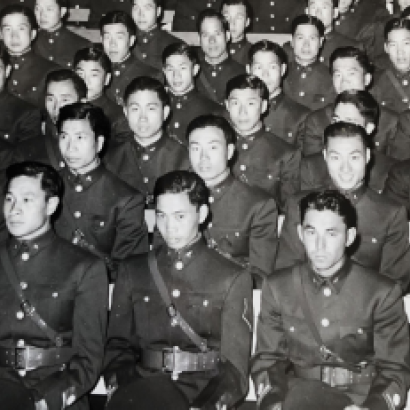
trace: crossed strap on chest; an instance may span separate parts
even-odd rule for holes
[[[409,102],[410,98],[403,89],[400,83],[397,78],[389,68],[386,72],[387,76],[391,82],[394,88],[398,93],[403,100],[403,102]]]

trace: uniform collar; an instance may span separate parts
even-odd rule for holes
[[[295,61],[291,63],[295,65],[297,71],[310,72],[311,72],[321,63],[317,60],[312,63],[308,65],[302,65],[298,63]]]
[[[197,94],[197,91],[194,86],[192,89],[185,94],[181,95],[174,95],[170,90],[169,94],[168,92],[172,105],[178,104],[176,103],[186,102],[192,98],[193,96]]]
[[[335,189],[337,190],[349,199],[354,206],[359,202],[367,190],[367,186],[363,183],[361,186],[354,190],[348,191],[344,191],[338,188],[332,183],[331,184],[331,189]]]
[[[114,70],[123,69],[133,64],[134,64],[136,59],[134,55],[130,52],[129,54],[123,61],[119,62],[112,63],[112,70],[114,74]]]
[[[203,60],[200,67],[208,71],[213,71],[218,70],[220,71],[231,62],[231,58],[228,52],[228,56],[224,60],[219,63],[215,64],[212,64],[205,60],[205,57]]]
[[[220,198],[225,194],[228,189],[233,183],[235,179],[232,175],[233,174],[229,174],[223,181],[218,184],[214,186],[209,188],[211,195],[209,199],[210,203],[212,204],[215,200]]]
[[[147,32],[139,30],[138,29],[136,35],[137,39],[137,43],[140,44],[144,44],[149,42],[158,34],[160,30],[158,25],[154,27],[154,28]]]
[[[155,142],[147,146],[143,146],[135,140],[134,134],[132,134],[132,141],[138,155],[144,159],[144,156],[149,155],[149,153],[152,153],[158,150],[163,147],[164,143],[165,145],[166,134],[162,133],[161,137]]]
[[[244,38],[238,42],[233,43],[229,43],[229,49],[232,50],[238,51],[239,50],[246,46],[248,43],[246,36],[244,36]]]
[[[259,130],[252,134],[251,134],[244,136],[237,133],[236,132],[237,138],[237,143],[245,143],[252,142],[262,136],[266,133],[266,130],[264,126],[262,126]]]
[[[346,258],[345,262],[339,270],[334,274],[330,277],[325,278],[318,274],[314,271],[310,264],[307,265],[308,275],[314,286],[316,291],[319,292],[323,287],[327,287],[337,294],[340,292],[346,279],[348,275],[351,271],[352,265],[350,259]]]
[[[75,174],[67,168],[62,170],[62,174],[65,180],[67,180],[70,185],[78,192],[80,192],[87,189],[91,186],[101,178],[105,171],[104,165],[101,162],[96,168],[85,174]]]
[[[280,104],[283,100],[285,96],[282,89],[282,91],[274,97],[269,100],[269,105],[270,109],[276,110]]]
[[[62,33],[64,27],[62,23],[60,26],[60,27],[55,30],[51,32],[47,31],[43,29],[41,29],[40,28],[39,33],[43,33],[46,36],[50,38],[58,38]]]
[[[32,59],[36,56],[35,55],[31,48],[28,51],[21,55],[17,56],[10,55],[10,64],[13,65],[13,68],[16,68],[15,65],[20,65]]]
[[[166,246],[165,248],[166,258],[171,265],[177,270],[181,270],[188,266],[191,261],[198,255],[201,249],[205,246],[205,242],[202,234],[198,233],[197,237],[188,245],[181,249],[177,250],[172,249]]]
[[[22,241],[12,236],[8,241],[8,247],[10,251],[13,256],[20,256],[23,260],[27,260],[54,242],[56,236],[53,230],[49,229],[47,232],[31,240]]]
[[[407,80],[407,83],[402,85],[406,85],[410,84],[410,71],[404,73],[399,71],[395,68],[393,64],[390,66],[392,67],[392,71],[397,79],[401,82],[406,82]]]

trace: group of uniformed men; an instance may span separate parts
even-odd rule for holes
[[[410,1],[392,2],[393,16],[382,0],[252,0],[171,0],[164,4],[159,0],[78,0],[1,0],[0,12],[0,180],[3,185],[0,256],[0,407],[7,410],[34,410],[89,409],[87,396],[102,373],[107,387],[107,410],[232,409],[245,397],[251,372],[257,396],[258,410],[403,410],[410,385],[410,345],[408,321],[402,303],[410,284],[409,212],[410,208],[410,31]],[[88,26],[100,30],[101,44],[93,44],[65,26],[69,8],[90,8]],[[164,7],[175,9],[173,31],[198,31],[200,46],[191,47],[159,26]],[[281,46],[265,39],[251,44],[245,36],[246,32],[291,33],[291,41]],[[252,290],[256,288],[262,288],[261,312],[258,321],[256,353],[250,358],[254,328]],[[108,283],[115,283],[110,312],[108,306]],[[154,212],[157,228],[148,230],[146,223]],[[277,216],[285,215],[280,237]]]

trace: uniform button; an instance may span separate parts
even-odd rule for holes
[[[293,136],[292,132],[289,132],[288,135],[289,139],[290,138]]]
[[[38,89],[36,87],[32,87],[32,91],[36,91]]]
[[[230,51],[231,54],[234,54],[236,50],[232,49]]]
[[[19,320],[22,320],[24,317],[24,313],[22,311],[18,311],[16,314],[16,318]]]
[[[49,39],[49,43],[53,43],[55,41],[53,39]]]
[[[242,147],[244,150],[248,149],[248,144],[246,143],[245,142],[242,146]]]
[[[376,238],[372,238],[372,243],[377,243],[377,239]]]
[[[384,106],[385,105],[385,101],[382,101],[381,104],[382,105]]]
[[[21,256],[21,257],[23,261],[27,261],[28,260],[30,256],[29,253],[25,252],[23,252]]]
[[[191,19],[194,20],[195,20],[195,16],[191,16]]]
[[[211,74],[214,78],[217,74],[216,72],[212,72]]]
[[[204,300],[203,302],[203,306],[207,307],[209,305],[209,301],[208,300]]]
[[[239,232],[235,232],[235,236],[238,237],[240,236],[240,233]]]
[[[210,3],[208,3],[207,6],[209,8],[213,5]]]
[[[330,323],[328,319],[325,318],[321,320],[321,323],[323,327],[328,327]]]
[[[403,103],[408,103],[409,99],[408,101],[408,98],[403,98],[402,102],[403,100]]]
[[[18,84],[18,81],[17,80],[13,80],[13,84],[16,85]]]
[[[120,89],[116,89],[116,93],[119,94],[120,93]]]
[[[22,377],[24,377],[26,375],[27,371],[25,370],[18,370],[18,374]]]
[[[114,72],[115,76],[119,76],[121,74],[120,71],[118,71],[118,70]]]
[[[75,188],[76,192],[82,192],[83,190],[83,186],[79,185],[78,184]]]
[[[303,72],[301,75],[302,78],[306,78],[306,73]]]
[[[28,285],[26,282],[21,282],[20,285],[21,289],[23,289],[23,290],[27,289]]]
[[[142,57],[145,59],[147,56],[148,55],[144,53],[143,55],[142,53]]]
[[[358,328],[357,332],[359,333],[357,334],[363,334],[363,329],[362,328]]]
[[[100,224],[99,224],[102,228],[105,224],[105,222],[104,221],[100,221]]]
[[[292,325],[289,329],[290,332],[294,332],[295,330],[295,329]]]
[[[148,154],[144,154],[142,157],[143,160],[145,161],[149,160],[149,155]]]
[[[147,43],[148,41],[147,37],[146,39],[145,37],[143,40],[144,43]]]
[[[8,133],[7,135],[6,133],[4,136],[5,139],[8,139],[9,137]]]
[[[176,108],[179,109],[181,108],[181,104],[179,102],[177,105],[176,103]]]
[[[172,296],[175,298],[178,298],[180,295],[180,290],[176,289],[175,288],[172,292]]]
[[[180,124],[177,122],[175,122],[174,125],[175,128],[179,128]]]
[[[213,227],[213,223],[211,221],[208,225],[208,228],[212,228]]]
[[[268,179],[272,179],[273,178],[271,174],[268,174]]]
[[[149,302],[150,299],[149,296],[145,296],[144,299],[145,302]]]
[[[336,21],[336,25],[340,25],[340,21]]]
[[[76,218],[80,218],[81,216],[81,212],[79,211],[75,211],[74,214],[75,219]]]
[[[19,69],[19,64],[15,64],[14,67],[15,69]]]
[[[61,168],[64,168],[65,166],[65,164],[62,160],[59,165],[60,165]]]
[[[53,56],[49,56],[49,60],[51,61],[55,58]]]
[[[58,296],[58,292],[53,292],[52,295],[53,298],[57,298]]]
[[[68,67],[71,67],[71,63],[69,61],[67,64]]]
[[[377,140],[375,143],[376,146],[379,146],[380,144],[379,140],[378,142]]]
[[[148,183],[149,181],[150,180],[146,177],[144,177],[143,180],[144,183]]]
[[[182,270],[183,266],[184,266],[182,261],[177,261],[175,265],[175,268],[178,270]]]
[[[404,79],[402,83],[405,87],[406,86],[408,85],[408,80]]]
[[[25,346],[25,341],[23,339],[19,339],[17,342],[17,347],[21,348]]]
[[[332,292],[331,293],[331,289],[326,287],[326,288],[323,289],[323,291],[324,295],[328,297],[330,296]]]
[[[209,202],[212,203],[214,202],[214,197],[210,196],[209,198]]]
[[[246,166],[244,165],[240,165],[240,169],[241,171],[245,171],[246,170]]]
[[[321,63],[322,62],[323,63],[324,62],[324,58],[322,55],[319,59]]]
[[[305,92],[302,91],[298,94],[302,97],[305,95]]]
[[[273,18],[276,16],[273,14],[271,14],[270,17]]]
[[[274,6],[275,4],[274,0],[273,2],[272,0],[270,3],[271,6]]]
[[[276,29],[273,27],[274,26],[270,27],[271,31],[274,31]]]

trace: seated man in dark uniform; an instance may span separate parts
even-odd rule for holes
[[[181,40],[171,34],[167,31],[161,29],[158,25],[158,20],[162,12],[162,0],[131,0],[132,6],[131,14],[137,28],[136,35],[136,43],[133,52],[137,59],[159,70],[162,68],[162,55],[163,51],[168,45]]]
[[[74,410],[89,410],[87,395],[98,380],[103,362],[106,328],[108,291],[106,270],[103,262],[96,257],[60,238],[52,231],[51,220],[61,200],[64,182],[52,167],[37,162],[24,162],[10,166],[7,171],[6,193],[3,210],[10,238],[0,245],[0,307],[2,314],[0,325],[0,386],[1,408],[7,410],[60,410],[68,407]],[[20,407],[18,401],[30,393],[32,404]],[[11,395],[7,404],[6,395]]]
[[[200,226],[208,216],[208,191],[202,179],[194,173],[186,171],[174,171],[159,177],[155,185],[154,194],[157,227],[165,242],[161,247],[147,255],[134,256],[121,263],[113,297],[113,305],[107,339],[104,376],[109,394],[107,410],[149,410],[156,409],[179,410],[232,408],[246,394],[248,383],[248,365],[252,333],[252,281],[248,272],[207,246],[200,232]]]
[[[201,48],[198,52],[199,56],[201,69],[197,81],[198,90],[214,101],[222,105],[224,101],[226,85],[229,80],[237,75],[245,73],[245,67],[231,58],[228,51],[228,43],[230,36],[228,24],[225,19],[220,13],[210,9],[205,9],[200,15],[197,22],[197,27],[199,35]]]
[[[287,198],[299,191],[300,185],[299,173],[300,169],[300,151],[296,149],[271,132],[266,131],[262,121],[262,115],[266,112],[268,101],[268,90],[263,81],[258,77],[246,75],[240,75],[229,81],[226,88],[226,107],[237,136],[235,160],[232,169],[234,175],[243,182],[263,190],[271,197],[275,199],[278,207],[282,210]]]
[[[186,145],[186,130],[188,125],[192,120],[201,115],[213,113],[223,113],[222,107],[218,104],[197,91],[195,84],[195,79],[200,69],[198,59],[194,48],[183,43],[173,43],[165,48],[163,55],[163,71],[165,76],[170,103],[171,112],[170,117],[167,122],[167,130],[169,135]]]
[[[104,50],[111,61],[112,65],[112,77],[107,92],[107,96],[113,101],[122,107],[124,92],[129,83],[135,78],[141,76],[151,76],[155,78],[162,79],[162,75],[160,71],[153,68],[136,58],[131,49],[134,45],[136,38],[136,27],[134,21],[128,13],[120,11],[111,11],[100,20],[100,31]]]
[[[267,111],[262,118],[267,131],[271,131],[284,140],[294,146],[299,146],[304,138],[304,124],[306,117],[310,111],[307,107],[293,100],[283,92],[282,85],[282,81],[286,73],[287,65],[286,55],[281,47],[277,44],[267,40],[263,40],[252,45],[249,54],[249,63],[247,66],[248,73],[256,76],[262,79],[265,83],[269,92],[269,105]]]
[[[67,0],[36,0],[35,7],[35,14],[39,28],[38,34],[33,46],[34,51],[39,55],[48,60],[56,63],[65,68],[72,68],[73,58],[77,50],[85,47],[90,44],[88,40],[76,34],[63,25],[63,19],[67,12]]]
[[[260,316],[257,328],[257,348],[251,366],[260,410],[284,409],[289,410],[398,410],[404,408],[410,383],[409,330],[399,285],[392,280],[367,267],[360,265],[348,258],[348,248],[352,246],[357,236],[356,212],[351,202],[338,191],[328,190],[311,193],[301,198],[297,229],[301,244],[307,256],[307,260],[295,266],[276,271],[264,283]]]
[[[101,109],[88,103],[75,103],[64,106],[60,111],[57,126],[59,134],[59,148],[67,167],[61,171],[65,186],[61,215],[56,222],[56,232],[62,237],[88,250],[104,260],[106,264],[112,281],[116,278],[116,268],[119,261],[131,255],[142,253],[148,250],[148,238],[146,226],[144,220],[144,209],[145,203],[143,195],[126,184],[108,170],[100,162],[99,154],[110,134],[110,125],[108,120]]]
[[[321,20],[313,16],[301,15],[294,19],[292,23],[292,45],[295,61],[289,63],[287,73],[284,82],[284,92],[294,100],[312,110],[321,108],[333,100],[334,94],[332,87],[332,80],[326,65],[320,62],[318,56],[324,40],[324,26]]]
[[[152,203],[152,194],[155,182],[157,178],[167,172],[182,169],[188,169],[189,165],[188,153],[186,147],[176,140],[170,137],[164,130],[164,123],[169,115],[170,109],[168,101],[168,96],[163,86],[159,81],[149,77],[138,77],[131,82],[126,89],[124,96],[124,109],[131,131],[119,136],[113,142],[104,158],[107,168],[124,181],[146,195],[147,204]]]
[[[263,278],[271,274],[273,270],[276,255],[277,239],[277,209],[275,201],[262,191],[246,184],[232,176],[229,164],[235,154],[235,134],[228,122],[225,118],[209,115],[198,117],[190,123],[187,134],[191,167],[205,182],[210,191],[211,195],[209,199],[211,215],[207,224],[207,230],[205,234],[208,244],[224,255],[234,260],[245,268],[251,273],[259,288]]]
[[[228,44],[229,55],[236,61],[243,65],[246,65],[248,61],[248,54],[251,44],[246,37],[246,32],[251,22],[251,15],[252,17],[251,7],[247,0],[223,0],[221,9],[221,13],[229,24],[230,40]]]
[[[400,285],[404,294],[406,293],[410,282],[410,273],[408,268],[410,264],[409,229],[406,208],[367,187],[365,181],[367,164],[370,160],[369,137],[364,128],[354,124],[342,122],[338,122],[328,126],[325,131],[325,148],[324,153],[331,182],[324,187],[336,188],[348,197],[356,209],[358,220],[358,239],[349,250],[352,259],[361,265],[372,269],[392,278]],[[299,201],[307,192],[303,191],[289,199],[285,211],[285,219],[282,227],[275,268],[288,267],[306,260],[305,251],[298,239],[297,228],[300,213]]]
[[[0,11],[0,33],[6,48],[10,56],[10,62],[13,67],[8,83],[8,88],[9,92],[39,108],[43,107],[42,97],[44,93],[44,81],[48,72],[60,68],[57,64],[53,63],[34,53],[32,49],[32,43],[36,36],[37,23],[33,11],[26,7],[16,3],[16,4],[4,7]]]

